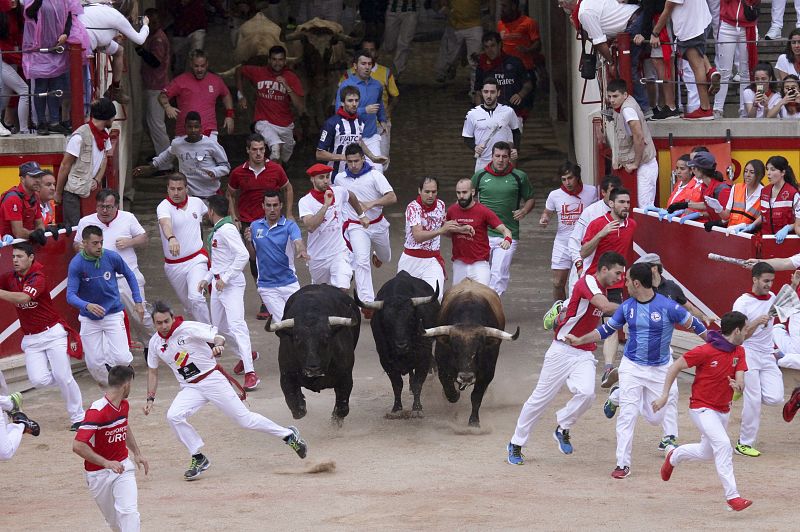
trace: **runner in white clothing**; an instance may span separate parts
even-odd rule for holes
[[[8,395],[0,395],[0,461],[7,461],[11,459],[19,447],[23,434],[30,434],[37,437],[40,433],[40,428],[38,423],[30,419],[23,413],[20,410],[22,402],[22,395],[18,392]],[[10,423],[6,416],[7,412],[11,419]]]
[[[335,177],[335,183],[354,193],[369,221],[369,227],[362,227],[359,223],[360,213],[349,204],[345,204],[343,212],[345,219],[343,226],[345,241],[352,252],[352,264],[358,296],[362,302],[374,302],[374,293],[370,260],[376,268],[391,260],[391,249],[389,241],[389,222],[382,215],[383,208],[396,202],[397,198],[386,177],[366,163],[363,149],[357,144],[351,144],[345,150],[347,168]],[[369,319],[371,314],[370,309],[362,309],[362,313]]]
[[[329,284],[343,290],[349,289],[353,272],[349,260],[349,253],[343,236],[344,206],[347,202],[357,214],[363,228],[369,228],[369,220],[355,195],[343,187],[330,185],[332,169],[326,165],[318,163],[307,169],[312,186],[311,191],[300,199],[298,206],[300,220],[308,232],[308,241],[307,250],[309,257],[308,266],[313,284]]]
[[[512,145],[510,161],[515,162],[518,157],[518,151],[515,147],[519,145],[521,138],[521,126],[518,118],[513,108],[498,103],[499,87],[498,81],[493,77],[485,78],[481,93],[484,103],[473,108],[467,113],[462,131],[464,142],[473,150],[476,161],[474,172],[477,172],[485,168],[492,160],[492,152],[491,148],[496,142],[503,141]]]
[[[280,437],[302,458],[306,456],[307,446],[295,427],[284,428],[261,415],[249,410],[231,386],[231,380],[215,360],[224,351],[224,338],[217,334],[217,328],[207,324],[183,320],[181,316],[175,317],[169,307],[162,302],[156,302],[154,306],[153,319],[158,332],[151,338],[148,359],[148,383],[147,402],[143,412],[147,415],[152,411],[157,391],[159,362],[163,362],[172,370],[181,387],[167,413],[167,419],[179,439],[187,448],[192,456],[190,466],[183,476],[187,480],[194,480],[210,466],[210,460],[200,452],[205,443],[197,432],[187,419],[205,405],[211,403],[242,427]]]
[[[156,209],[165,261],[165,273],[176,294],[186,310],[195,320],[210,324],[210,317],[205,298],[197,290],[197,286],[208,275],[208,255],[203,245],[201,234],[201,222],[208,209],[200,198],[189,197],[186,178],[183,174],[175,173],[168,176],[167,191],[167,198],[160,203]]]

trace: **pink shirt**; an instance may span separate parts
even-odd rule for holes
[[[164,90],[169,99],[176,98],[176,107],[180,110],[176,123],[176,136],[185,135],[184,120],[185,114],[193,110],[200,114],[203,131],[213,131],[218,130],[216,115],[216,100],[230,94],[228,89],[221,77],[209,71],[202,80],[197,80],[192,73],[186,72],[173,79]]]
[[[148,90],[163,90],[167,85],[169,81],[170,62],[171,50],[169,40],[164,31],[160,29],[149,35],[143,46],[148,51],[154,55],[161,63],[159,67],[153,68],[143,61],[141,63],[141,71],[143,87]]]

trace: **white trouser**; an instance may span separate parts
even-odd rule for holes
[[[106,385],[108,381],[108,372],[106,365],[112,367],[118,365],[130,365],[133,360],[128,344],[128,339],[124,322],[124,315],[122,311],[110,314],[98,320],[91,319],[83,316],[79,316],[81,327],[80,334],[84,351],[84,359],[88,370],[94,379],[101,385]]]
[[[681,62],[682,75],[683,81],[686,87],[687,95],[687,99],[685,111],[690,112],[700,108],[700,103],[698,89],[697,85],[695,83],[695,77],[689,63],[686,59],[682,59]],[[701,90],[707,90],[707,86],[703,86]]]
[[[418,12],[414,11],[402,12],[394,12],[387,10],[385,16],[385,23],[383,47],[384,51],[390,55],[394,52],[393,63],[396,74],[398,76],[405,70],[408,59],[409,52],[414,38],[418,19]]]
[[[295,282],[288,285],[280,287],[258,288],[258,292],[269,313],[271,314],[273,322],[277,322],[282,320],[286,302],[300,287],[299,282]]]
[[[701,433],[701,439],[699,443],[683,444],[674,449],[669,461],[674,467],[684,462],[713,460],[727,500],[739,497],[735,480],[732,461],[733,451],[727,429],[730,413],[724,413],[708,408],[689,409],[690,417]]]
[[[291,157],[295,146],[294,133],[294,125],[293,123],[288,126],[279,126],[272,124],[265,120],[260,120],[255,123],[254,127],[255,131],[263,136],[269,149],[268,158],[274,161],[288,162]]]
[[[722,21],[719,27],[716,49],[715,65],[721,76],[721,83],[719,92],[714,96],[714,110],[722,112],[724,107],[729,88],[727,82],[731,80],[732,68],[735,60],[738,60],[738,72],[742,82],[738,87],[741,102],[744,88],[749,84],[750,76],[745,29],[732,26]],[[743,109],[743,103],[740,107],[740,117]]]
[[[4,375],[0,369],[0,395],[7,395],[9,394],[9,390]]]
[[[323,284],[325,283],[338,288],[349,289],[353,272],[347,252],[322,259],[316,259],[312,257],[308,262],[309,271],[311,276],[312,284]]]
[[[14,67],[0,60],[0,94],[4,94],[0,99],[0,110],[4,110],[8,104],[11,94],[24,95],[19,97],[17,109],[20,131],[27,131],[29,122],[30,97],[26,95],[30,92],[29,87],[19,75]]]
[[[126,532],[138,532],[140,528],[140,516],[137,506],[138,493],[135,475],[136,467],[131,458],[126,458],[122,463],[125,469],[122,474],[118,474],[109,469],[85,472],[88,487],[110,528],[115,531]]]
[[[589,409],[595,398],[595,372],[596,360],[591,352],[572,347],[555,339],[546,353],[538,381],[534,390],[523,406],[517,422],[515,433],[511,440],[512,445],[526,445],[534,425],[557,395],[562,386],[566,384],[573,396],[562,409],[556,413],[557,424],[564,429],[570,429],[582,414]]]
[[[631,466],[631,454],[634,430],[637,419],[640,414],[650,424],[657,425],[662,423],[668,406],[657,412],[653,412],[651,403],[661,396],[667,372],[671,362],[662,366],[645,366],[634,363],[624,356],[619,367],[619,407],[617,415],[616,432],[617,441],[616,452],[617,467]],[[677,382],[673,382],[670,392],[670,402],[677,402],[678,391]]]
[[[398,262],[397,271],[405,271],[413,277],[419,278],[429,284],[435,291],[438,287],[438,301],[442,301],[444,291],[445,273],[443,267],[436,258],[425,258],[413,257],[404,253],[402,253]]]
[[[707,0],[707,3],[712,20],[711,23],[713,31],[713,35],[717,35],[720,27],[720,0]]]
[[[787,0],[772,0],[771,4],[771,15],[770,32],[773,28],[778,31],[782,30],[783,26],[784,16]],[[800,19],[798,19],[796,23],[796,27],[800,27]],[[795,8],[798,8],[796,0],[795,1]]]
[[[653,159],[640,165],[637,170],[637,197],[638,207],[643,208],[654,205],[656,194],[658,174],[658,167],[657,158],[654,157]]]
[[[288,429],[280,426],[263,416],[250,411],[239,398],[226,378],[218,371],[213,371],[211,375],[196,384],[185,384],[176,396],[167,413],[167,420],[179,439],[187,448],[191,455],[199,453],[204,444],[203,440],[194,428],[188,421],[189,417],[210,402],[227,416],[237,422],[240,427],[270,434],[283,438],[289,436],[292,432]]]
[[[220,333],[225,336],[227,341],[233,343],[235,352],[242,360],[245,373],[254,372],[251,350],[251,340],[245,317],[244,302],[246,283],[243,273],[239,272],[233,276],[223,290],[217,290],[215,286],[211,291],[210,305],[211,323],[217,327]]]
[[[363,137],[362,139],[369,150],[373,155],[377,156],[384,155],[382,151],[382,136],[378,133],[377,133],[369,137]],[[374,162],[370,161],[370,165],[379,172],[384,172],[384,165]]]
[[[205,297],[197,289],[200,282],[205,279],[208,273],[208,266],[207,259],[203,254],[188,261],[184,262],[171,264],[165,263],[164,267],[165,273],[178,298],[189,315],[196,321],[211,324],[210,316]]]
[[[158,97],[161,92],[160,90],[151,90],[147,89],[145,91],[145,103],[146,107],[145,122],[155,150],[155,154],[160,154],[170,146],[170,140],[165,125],[165,113],[163,108],[158,101]]]
[[[437,76],[444,76],[449,68],[457,61],[462,45],[466,45],[467,56],[472,70],[470,88],[474,87],[474,69],[476,65],[474,58],[480,53],[482,45],[481,41],[484,29],[480,26],[457,30],[453,28],[450,24],[446,24],[444,33],[441,40],[435,70]]]
[[[782,327],[773,327],[773,340],[778,349],[785,355],[778,361],[778,366],[783,368],[800,370],[800,338],[793,337]]]
[[[178,75],[184,72],[186,68],[186,63],[190,52],[196,49],[204,49],[206,29],[198,29],[184,37],[174,35],[171,39],[171,46],[175,63],[173,69]]]
[[[353,269],[358,296],[362,302],[374,302],[374,292],[372,278],[372,266],[371,261],[373,246],[378,259],[384,264],[388,264],[391,260],[391,248],[389,240],[389,222],[384,219],[379,222],[371,225],[366,229],[359,224],[351,224],[347,231],[347,237],[352,247],[352,254],[351,265]]]
[[[671,436],[675,438],[679,437],[678,419],[677,421],[678,413],[677,409],[678,395],[669,395],[668,401],[662,410],[664,412],[661,424],[664,437]],[[619,406],[620,389],[616,389],[609,396],[609,401],[613,404]]]
[[[2,395],[0,398],[0,461],[6,461],[11,459],[19,447],[24,430],[23,424],[9,423],[6,417],[5,411],[9,411],[13,408],[13,404],[8,396]]]
[[[459,260],[454,260],[452,264],[453,277],[452,286],[454,286],[461,282],[464,278],[468,278],[485,285],[489,286],[491,274],[490,265],[488,261],[480,261],[469,264],[463,262]]]
[[[784,400],[784,387],[782,374],[770,353],[759,353],[746,349],[746,355],[748,363],[748,369],[745,373],[745,387],[743,393],[743,403],[739,441],[743,444],[752,446],[756,443],[759,430],[761,408],[762,404],[771,405],[781,405]],[[753,367],[749,367],[752,359]]]
[[[502,295],[507,288],[510,277],[510,271],[511,263],[517,247],[518,241],[513,239],[508,250],[501,249],[501,245],[504,239],[503,237],[489,236],[490,254],[490,280],[489,285],[498,295]]]
[[[385,128],[380,134],[380,141],[379,145],[380,155],[386,156],[388,157],[390,153],[391,131],[391,121],[387,120],[385,123]],[[382,172],[386,172],[389,167],[389,163],[380,165],[382,168]]]
[[[136,329],[137,336],[146,343],[156,331],[152,321],[152,316],[146,311],[145,311],[143,320],[139,321],[138,315],[135,310],[135,304],[130,286],[124,276],[117,276],[117,283],[121,301],[124,305],[128,315],[130,324],[132,329]],[[146,281],[141,271],[137,268],[131,268],[136,278],[143,305],[146,303],[145,290]]]
[[[42,333],[25,335],[22,340],[21,345],[25,355],[25,362],[29,380],[34,387],[39,388],[58,385],[72,424],[83,421],[85,413],[82,407],[82,397],[80,389],[73,376],[69,358],[67,354],[67,334],[62,325],[58,324]]]

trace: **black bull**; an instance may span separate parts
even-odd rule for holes
[[[291,296],[285,306],[283,321],[266,324],[265,329],[278,335],[280,339],[279,356],[280,383],[287,404],[295,420],[306,416],[306,402],[300,387],[316,392],[329,388],[334,388],[336,399],[332,415],[333,420],[340,424],[349,412],[349,399],[353,384],[352,373],[354,362],[354,352],[359,338],[360,312],[353,300],[342,291],[329,285],[306,285]]]
[[[411,276],[404,270],[381,287],[374,302],[360,302],[356,296],[356,303],[361,307],[374,310],[371,326],[380,362],[391,382],[394,394],[393,414],[403,411],[401,396],[403,387],[403,375],[409,374],[409,385],[413,394],[412,417],[422,417],[423,411],[420,395],[431,365],[433,340],[424,336],[425,329],[435,326],[440,307],[438,300],[438,286],[436,292],[426,282]]]
[[[501,340],[516,340],[519,334],[519,327],[513,335],[504,331],[505,319],[501,302],[496,293],[484,285],[466,279],[445,293],[437,327],[426,330],[425,336],[437,338],[435,352],[438,374],[448,401],[457,402],[461,392],[474,383],[474,388],[471,395],[472,409],[469,421],[469,426],[480,426],[479,411],[484,394],[494,377]]]

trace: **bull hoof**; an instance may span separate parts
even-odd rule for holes
[[[411,418],[424,418],[424,414],[422,409],[420,408],[421,409],[416,409],[412,410],[411,414]]]
[[[331,417],[331,425],[337,428],[342,428],[344,419],[342,417],[338,417],[334,412]]]
[[[445,391],[445,396],[448,401],[452,403],[455,403],[459,401],[460,395],[460,391],[456,390],[454,390],[449,393]]]
[[[401,410],[397,411],[393,410],[385,414],[385,418],[391,420],[406,419],[410,417],[410,411]]]
[[[403,409],[402,403],[398,402],[395,402],[393,406],[391,412],[394,413],[402,411]]]
[[[470,417],[468,425],[475,428],[480,428],[480,423],[478,418],[476,417]]]
[[[292,410],[292,414],[294,419],[301,419],[306,416],[307,412],[306,408],[305,407],[296,410]]]

